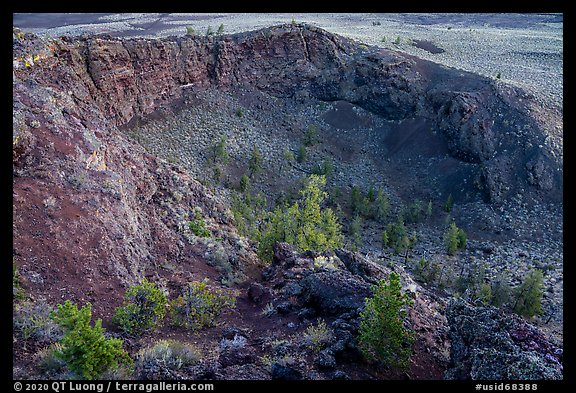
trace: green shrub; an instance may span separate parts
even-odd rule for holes
[[[211,232],[206,228],[206,224],[204,220],[201,215],[202,214],[196,213],[195,216],[194,220],[190,221],[189,223],[189,227],[192,232],[197,236],[202,237],[209,237],[211,236]]]
[[[399,274],[391,272],[388,283],[383,280],[373,287],[373,297],[365,299],[365,306],[360,314],[359,347],[366,358],[370,360],[376,360],[389,367],[398,368],[408,368],[413,344],[415,340],[415,334],[404,327],[404,323],[407,318],[407,307],[413,303],[409,296],[401,293],[401,286]]]
[[[416,199],[415,201],[407,205],[403,209],[402,214],[406,223],[418,223],[422,221],[426,217],[427,213],[426,208],[420,200]]]
[[[224,136],[222,136],[219,141],[214,143],[212,146],[212,154],[211,159],[214,164],[219,163],[226,164],[230,161],[230,157],[227,151],[227,138]]]
[[[259,241],[261,234],[261,228],[264,224],[267,218],[267,213],[265,209],[267,202],[264,194],[260,193],[254,196],[247,192],[243,196],[233,195],[230,207],[233,214],[236,227],[241,235],[245,236],[254,241]]]
[[[322,175],[328,177],[332,175],[334,171],[334,166],[333,161],[331,157],[328,156],[324,158],[324,160],[320,163],[318,163],[312,167],[312,173],[318,175]]]
[[[473,295],[474,299],[473,300],[477,301],[483,304],[483,305],[487,305],[491,304],[493,298],[492,289],[489,283],[481,283],[479,288],[478,291]]]
[[[217,289],[210,289],[205,281],[195,281],[188,284],[184,289],[182,295],[170,302],[170,314],[172,323],[176,326],[180,326],[192,330],[198,330],[205,327],[214,326],[217,319],[224,310],[230,309],[235,307],[236,299]]]
[[[353,186],[350,195],[350,207],[353,214],[361,214],[363,211],[363,197],[362,192],[359,186]]]
[[[194,29],[190,26],[186,26],[186,34],[192,36],[196,35],[195,34],[195,33]]]
[[[63,347],[57,350],[56,356],[65,362],[70,370],[83,379],[96,379],[106,372],[116,370],[121,366],[130,367],[133,362],[126,351],[122,349],[123,340],[115,338],[106,338],[104,334],[106,330],[102,328],[100,318],[95,322],[94,327],[90,326],[92,315],[90,302],[80,309],[70,300],[66,300],[64,304],[59,304],[56,311],[51,312],[51,318],[64,330],[64,335],[60,342]]]
[[[293,152],[290,149],[286,148],[285,148],[283,152],[283,156],[284,160],[290,163],[296,160]]]
[[[128,334],[134,336],[139,336],[146,332],[154,329],[165,314],[167,301],[165,293],[153,283],[148,282],[145,277],[140,284],[129,288],[124,297],[124,301],[123,305],[117,309],[112,321],[122,330]]]

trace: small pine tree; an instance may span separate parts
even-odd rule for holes
[[[360,215],[356,215],[351,222],[349,226],[348,233],[349,238],[350,236],[351,242],[351,247],[352,251],[357,251],[362,245],[362,220]]]
[[[432,201],[429,201],[426,210],[426,214],[429,219],[432,215],[433,209]]]
[[[449,213],[450,212],[451,212],[453,205],[453,200],[451,192],[448,196],[446,201],[444,205],[444,210]]]
[[[249,162],[250,178],[255,174],[261,171],[262,169],[262,161],[263,161],[261,153],[257,146],[254,143],[253,147]]]
[[[417,240],[415,234],[409,237],[401,216],[398,216],[397,222],[388,224],[382,234],[382,243],[384,247],[389,247],[393,248],[395,253],[398,254],[408,249],[413,248]]]
[[[374,188],[372,184],[371,183],[367,194],[367,198],[369,202],[374,202],[376,198],[375,192]]]
[[[290,149],[286,148],[284,149],[283,156],[284,160],[285,160],[290,163],[295,161],[295,157],[293,152]]]
[[[318,175],[322,175],[328,177],[330,177],[333,173],[334,169],[334,165],[331,157],[327,156],[322,162],[316,165],[312,168],[312,173]]]
[[[208,26],[206,33],[207,38],[209,36],[215,35],[214,34],[213,30],[211,26]]]
[[[336,216],[330,208],[320,208],[328,194],[324,191],[326,180],[324,176],[312,175],[307,178],[305,187],[300,192],[300,198],[291,205],[284,208],[278,207],[269,215],[269,219],[265,229],[260,239],[258,254],[264,260],[269,261],[272,256],[272,245],[277,242],[285,242],[295,245],[300,252],[310,250],[317,252],[322,252],[342,246],[341,227]]]
[[[245,174],[243,175],[242,175],[240,179],[239,188],[240,192],[244,193],[248,190],[249,186],[249,177]]]
[[[375,211],[374,216],[377,221],[381,223],[385,221],[388,216],[390,209],[390,204],[389,200],[387,196],[381,188],[379,188],[377,194],[374,206]]]
[[[217,35],[222,35],[224,31],[224,24],[222,24],[224,23],[220,24],[217,31]]]
[[[303,145],[302,144],[299,148],[298,153],[296,157],[296,161],[299,163],[302,163],[306,161],[307,154],[306,149],[307,148]]]
[[[467,239],[465,232],[460,228],[459,229],[453,221],[449,227],[444,234],[444,240],[446,249],[449,255],[453,255],[458,249],[466,247]]]
[[[359,186],[353,186],[353,187],[350,194],[350,207],[351,209],[353,214],[360,214],[362,211],[363,203],[363,199],[362,192]]]
[[[186,27],[187,35],[192,36],[196,35],[194,30],[191,26],[188,26]]]
[[[380,280],[377,285],[373,287],[373,297],[365,299],[365,306],[360,314],[359,347],[366,358],[370,360],[376,360],[389,367],[406,369],[409,367],[412,348],[415,338],[415,334],[404,327],[404,323],[407,317],[407,307],[413,303],[409,296],[401,292],[400,274],[391,271],[388,284],[384,280]]]
[[[490,304],[495,307],[502,307],[510,301],[511,289],[510,285],[508,281],[502,273],[499,273],[496,277],[492,283],[491,288],[492,296]]]
[[[212,158],[214,163],[220,162],[226,165],[229,161],[229,155],[227,151],[227,138],[223,135],[218,142],[214,143],[212,148],[213,152],[213,156]]]
[[[79,310],[70,300],[66,300],[63,304],[59,304],[56,311],[51,312],[51,318],[64,330],[64,335],[60,341],[61,346],[55,353],[56,357],[64,361],[70,369],[80,377],[89,380],[96,379],[109,370],[117,370],[120,366],[131,367],[134,362],[122,347],[123,340],[115,338],[106,338],[104,334],[105,330],[101,325],[102,321],[98,319],[93,326],[89,326],[92,318],[91,306],[89,302]]]
[[[317,130],[315,126],[314,125],[310,125],[304,135],[304,137],[303,141],[304,145],[308,147],[313,146],[319,142],[319,138]]]
[[[488,305],[491,304],[493,298],[492,289],[489,283],[481,283],[480,287],[475,295],[475,298],[484,305]]]
[[[529,318],[543,313],[542,306],[543,288],[544,290],[543,279],[543,274],[541,270],[537,269],[527,274],[522,283],[515,291],[516,300],[513,309],[515,313]]]
[[[409,204],[402,209],[404,219],[406,223],[416,223],[420,222],[423,218],[425,212],[423,206],[422,202],[417,198],[415,201]]]

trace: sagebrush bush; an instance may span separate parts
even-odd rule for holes
[[[313,351],[318,352],[325,348],[329,344],[333,341],[334,337],[334,333],[332,329],[327,326],[324,320],[320,320],[318,324],[309,326],[304,333],[303,339],[306,346]]]
[[[184,289],[182,295],[170,302],[170,315],[172,324],[192,330],[198,330],[207,327],[214,326],[217,319],[224,310],[234,308],[236,300],[235,297],[228,295],[222,290],[209,288],[205,281],[194,281],[189,283]]]
[[[150,347],[141,350],[136,357],[136,367],[143,369],[160,367],[172,370],[177,370],[187,366],[196,364],[201,360],[202,356],[200,351],[195,347],[186,343],[174,340],[160,340]]]
[[[398,368],[408,368],[413,344],[415,340],[414,333],[404,327],[404,323],[407,317],[407,307],[413,303],[410,297],[401,291],[400,274],[391,272],[388,283],[384,280],[380,280],[378,284],[373,287],[373,297],[365,299],[365,306],[360,315],[359,346],[365,357],[370,360],[376,360],[389,367]]]
[[[144,278],[140,284],[129,288],[124,297],[123,305],[117,309],[113,317],[112,322],[129,335],[138,336],[146,332],[154,329],[164,316],[166,311],[167,299],[165,293],[153,283]]]
[[[66,366],[65,362],[56,355],[63,349],[62,344],[58,343],[53,344],[44,348],[38,352],[35,356],[39,369],[48,374],[55,374],[60,372],[64,370]]]
[[[62,331],[57,324],[54,323],[50,317],[52,307],[43,300],[23,302],[15,306],[13,321],[14,332],[26,342],[31,339],[43,342],[51,342],[61,338]]]
[[[96,379],[106,372],[115,370],[122,366],[130,368],[133,362],[127,352],[122,348],[123,340],[115,338],[107,338],[104,334],[105,330],[101,325],[101,319],[96,320],[94,326],[90,326],[92,315],[90,302],[80,309],[68,299],[64,304],[59,304],[56,311],[51,312],[51,318],[64,330],[64,335],[59,343],[63,346],[55,352],[56,356],[65,362],[69,369],[83,379]]]

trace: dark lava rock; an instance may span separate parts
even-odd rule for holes
[[[445,374],[445,379],[502,380],[518,380],[563,379],[563,367],[561,363],[561,351],[549,342],[545,338],[536,328],[517,316],[504,314],[497,309],[489,307],[473,307],[461,299],[452,299],[448,305],[446,314],[450,328],[450,335],[452,346],[450,367]]]
[[[349,380],[351,379],[349,375],[345,372],[340,370],[338,370],[333,373],[333,379],[336,380]]]
[[[347,312],[357,310],[364,305],[365,298],[371,296],[370,284],[359,278],[341,271],[333,271],[331,272],[320,272],[311,274],[301,280],[302,292],[301,297],[306,305],[322,311],[325,315],[336,315]]]
[[[319,352],[315,362],[320,368],[327,369],[332,369],[336,367],[336,360],[333,352],[329,349],[325,349]]]
[[[250,300],[256,304],[265,304],[270,301],[272,297],[270,289],[265,287],[259,283],[255,282],[250,285],[247,293]]]
[[[271,371],[273,381],[274,380],[298,380],[302,379],[302,373],[299,371],[289,366],[280,364],[276,362],[272,364]]]
[[[253,348],[247,345],[247,339],[243,336],[239,335],[235,335],[233,339],[223,339],[220,343],[220,349],[219,362],[223,367],[227,367],[233,365],[253,363],[257,359]]]

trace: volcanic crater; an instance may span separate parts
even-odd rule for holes
[[[202,36],[189,35],[159,39],[87,36],[46,39],[14,30],[13,233],[14,261],[28,295],[54,305],[68,299],[93,305],[93,313],[113,335],[122,336],[109,321],[128,287],[147,277],[172,293],[189,280],[209,278],[216,285],[238,292],[238,307],[214,328],[193,335],[166,325],[140,339],[124,337],[132,355],[160,337],[197,343],[205,353],[202,365],[165,374],[141,371],[140,377],[238,379],[300,378],[309,379],[441,379],[455,366],[449,350],[457,332],[444,314],[450,293],[415,279],[407,255],[394,255],[380,246],[381,223],[365,221],[361,253],[338,250],[340,276],[314,269],[314,253],[300,254],[285,244],[276,245],[273,265],[265,266],[256,256],[254,243],[238,233],[229,205],[256,145],[262,155],[262,170],[250,177],[253,193],[262,192],[270,202],[295,195],[303,176],[313,172],[315,165],[329,159],[333,166],[326,189],[339,191],[344,227],[352,218],[345,201],[352,187],[384,189],[394,210],[417,200],[430,202],[434,211],[428,221],[414,225],[419,241],[412,251],[414,261],[424,256],[447,269],[466,271],[479,261],[487,267],[488,279],[509,270],[516,285],[531,267],[546,269],[545,317],[538,323],[548,336],[533,334],[534,340],[554,342],[540,347],[542,357],[552,357],[544,375],[561,363],[562,321],[562,153],[548,143],[547,131],[533,115],[534,99],[522,90],[491,79],[379,47],[368,46],[307,24],[291,23],[243,33]],[[410,369],[406,373],[374,367],[359,358],[352,335],[361,299],[348,302],[355,287],[359,294],[391,271],[401,272],[404,288],[412,288],[416,302],[409,316],[418,337]],[[330,350],[318,355],[304,349],[295,338],[321,317],[334,327],[336,339]],[[41,340],[31,345],[14,338],[14,377],[37,377],[33,355],[47,344]],[[468,248],[457,256],[446,256],[441,239],[445,221],[455,220],[468,233]],[[200,210],[212,235],[209,239],[195,236],[186,225]],[[285,152],[297,153],[311,129],[317,138],[306,150],[307,158],[301,162],[287,161]],[[216,166],[213,155],[215,143],[226,140],[227,162]],[[450,194],[455,208],[448,214],[441,209]],[[263,308],[274,305],[274,316],[266,316]],[[320,288],[331,288],[332,301]],[[515,317],[519,327],[527,322]]]

